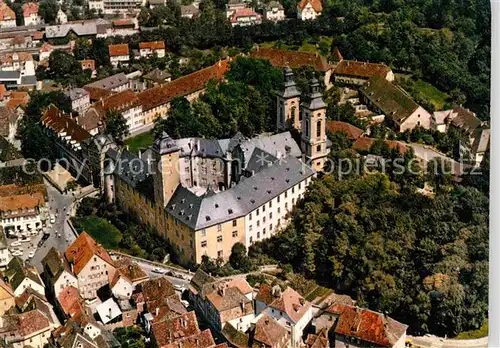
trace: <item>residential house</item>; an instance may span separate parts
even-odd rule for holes
[[[151,88],[156,86],[170,82],[171,82],[171,74],[167,73],[157,68],[152,71],[142,76],[143,80],[146,82],[147,88]]]
[[[337,48],[336,50],[338,63],[333,71],[333,75],[336,82],[359,86],[364,85],[371,77],[378,76],[390,82],[394,82],[394,75],[391,69],[387,66],[383,64],[349,60],[344,60]]]
[[[103,324],[113,323],[120,322],[121,320],[122,313],[117,303],[112,299],[114,298],[110,298],[96,306],[96,309],[100,319]]]
[[[194,347],[204,348],[215,347],[215,342],[209,329],[202,331],[199,328],[195,313],[193,311],[180,316],[153,324],[152,333],[153,331],[153,339],[155,346],[159,348]]]
[[[372,147],[377,141],[378,139],[366,137],[359,137],[353,144],[351,148],[362,154],[365,154],[369,153]],[[402,154],[407,153],[405,152],[409,150],[403,142],[391,140],[384,140],[384,144],[391,150],[395,149]]]
[[[60,317],[64,319],[71,318],[80,313],[85,312],[84,301],[79,292],[77,288],[72,286],[67,286],[60,291],[56,297],[56,309]]]
[[[60,8],[59,8],[56,19],[56,22],[59,24],[65,24],[69,21],[68,20],[66,13]]]
[[[2,279],[0,279],[0,316],[4,315],[8,310],[15,306],[15,295],[11,286]]]
[[[51,330],[54,328],[49,319],[42,311],[36,309],[25,313],[4,315],[0,318],[3,324],[0,330],[0,337],[4,340],[6,344],[15,348],[22,348],[26,347],[37,348],[43,348],[48,342]]]
[[[406,343],[406,331],[408,326],[397,321],[383,314],[366,309],[344,304],[334,304],[317,318],[314,319],[316,323],[320,318],[321,326],[316,326],[316,335],[326,335],[330,341],[330,346],[341,347],[347,346],[358,347],[364,347],[371,346],[391,348],[404,348]]]
[[[1,62],[0,71],[9,72],[16,71],[20,72],[24,76],[31,76],[35,75],[35,66],[33,58],[31,54],[23,52],[16,52],[3,55],[0,58]]]
[[[489,150],[490,146],[490,129],[476,129],[473,135],[470,139],[470,151],[472,158],[473,163],[476,167],[480,166],[484,159],[486,154]]]
[[[259,24],[262,22],[261,15],[254,10],[250,8],[242,8],[244,9],[239,9],[235,11],[229,18],[230,22],[232,26],[246,26]]]
[[[22,10],[23,8],[24,25],[27,26],[43,24],[43,20],[41,16],[39,14],[39,7],[38,3],[30,2],[23,4]]]
[[[181,17],[184,18],[190,18],[197,17],[199,14],[199,9],[195,5],[191,4],[187,5],[181,5]]]
[[[16,27],[16,15],[14,11],[10,8],[8,6],[5,2],[1,2],[0,5],[0,28],[9,28]]]
[[[222,331],[223,336],[227,339],[232,346],[239,348],[255,348],[259,347],[272,348],[285,348],[290,346],[290,335],[286,329],[274,318],[271,317],[265,313],[263,313],[254,320],[250,329],[246,333],[236,330],[231,324],[227,324]]]
[[[129,48],[128,44],[117,44],[113,45],[108,45],[109,51],[109,55],[111,64],[116,68],[119,64],[127,66],[130,59],[129,52]]]
[[[11,286],[14,292],[15,296],[20,296],[27,288],[31,288],[41,294],[45,295],[44,285],[36,268],[30,267],[25,266],[23,261],[19,257],[15,256],[11,260],[8,264],[7,267],[3,272],[4,279],[6,279]]]
[[[123,259],[115,261],[115,266],[117,271],[111,281],[110,286],[112,292],[114,296],[119,299],[130,299],[134,290],[136,285],[149,279],[148,275],[136,264],[131,262],[129,259]]]
[[[193,277],[190,284],[188,295],[193,306],[215,331],[221,331],[225,324],[229,323],[239,330],[245,332],[250,328],[252,322],[255,317],[255,313],[253,307],[253,290],[244,278],[236,278],[229,280],[218,280],[206,274],[200,267]]]
[[[41,229],[47,218],[47,210],[45,204],[45,198],[43,192],[39,192],[27,193],[23,187],[12,184],[0,186],[0,225],[8,236],[26,236],[30,233]]]
[[[10,252],[8,248],[8,245],[5,233],[2,226],[0,224],[0,268],[6,267],[10,261],[11,260],[11,256]]]
[[[427,129],[431,129],[431,114],[418,104],[401,88],[393,84],[380,76],[374,76],[360,88],[361,97],[366,105],[377,113],[384,114],[386,122],[397,132],[403,132],[407,130],[411,130],[417,127]]]
[[[39,52],[39,60],[40,62],[47,61],[50,57],[50,56],[55,49],[55,47],[47,42],[40,47]]]
[[[140,56],[146,58],[155,55],[160,58],[166,57],[165,56],[165,45],[164,41],[154,41],[150,42],[140,42],[139,44],[139,48]]]
[[[226,16],[228,19],[232,17],[233,14],[237,11],[244,9],[248,7],[247,3],[241,0],[230,0],[226,6]]]
[[[82,116],[90,106],[90,93],[82,88],[73,88],[64,92],[64,94],[70,99],[72,112],[73,111]]]
[[[95,298],[97,294],[97,290],[106,285],[113,279],[115,272],[114,264],[111,258],[103,246],[99,244],[84,231],[78,237],[66,250],[65,255],[78,281],[78,288],[84,299],[91,299]]]
[[[15,110],[8,106],[0,106],[0,135],[12,143],[14,142],[17,131],[18,124],[19,118],[19,114]]]
[[[321,0],[301,0],[297,5],[297,18],[301,20],[315,20],[322,12],[323,8]]]
[[[449,110],[439,111],[434,112],[431,119],[431,128],[442,133],[447,132],[450,126],[460,129],[466,133],[466,134],[470,135],[478,128],[484,125],[482,121],[477,117],[475,113],[461,106],[456,106]]]
[[[152,10],[153,9],[158,6],[164,6],[166,4],[166,0],[148,0],[149,6]]]
[[[27,288],[20,296],[16,297],[15,301],[16,305],[16,310],[21,313],[34,310],[40,310],[49,320],[51,326],[55,328],[60,326],[60,323],[55,313],[51,304],[47,301],[46,297],[40,294],[36,291],[31,288]]]
[[[93,78],[95,77],[97,73],[95,65],[95,60],[91,59],[85,59],[87,60],[82,60],[80,61],[83,70],[89,69],[92,72],[91,77]]]
[[[138,12],[139,7],[136,0],[103,0],[103,13],[107,15],[127,14],[133,12]],[[139,5],[143,5],[141,1]]]
[[[92,97],[92,92],[87,88],[95,88],[106,91],[111,92],[121,92],[129,88],[129,80],[124,73],[119,73],[91,83],[84,86],[83,88],[88,90],[91,94],[91,99],[95,100],[99,100]]]
[[[273,300],[263,312],[267,313],[271,317],[277,320],[281,325],[287,329],[291,336],[291,347],[298,347],[303,344],[302,339],[304,329],[312,319],[312,304],[307,301],[294,290],[289,287],[281,293],[274,293]]]
[[[264,11],[264,19],[271,21],[275,21],[275,22],[284,20],[285,18],[285,14],[283,5],[280,2],[272,0],[274,1],[271,1],[265,6]]]
[[[52,247],[42,260],[44,281],[48,290],[47,296],[50,294],[50,298],[57,298],[63,289],[70,286],[76,288],[78,287],[78,280],[72,272],[69,264],[62,253],[55,248]]]

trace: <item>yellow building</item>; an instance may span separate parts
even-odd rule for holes
[[[15,296],[12,287],[1,279],[0,280],[0,315],[4,315],[8,310],[14,306],[15,306]]]

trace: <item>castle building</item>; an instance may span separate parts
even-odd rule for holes
[[[195,138],[173,139],[165,132],[155,140],[151,148],[139,157],[128,152],[109,151],[105,188],[108,199],[116,202],[142,222],[152,226],[175,246],[181,263],[200,263],[204,254],[212,258],[227,259],[230,255],[232,247],[237,242],[243,243],[247,248],[257,241],[268,238],[287,226],[293,206],[302,198],[317,171],[322,170],[325,159],[329,151],[326,137],[325,124],[326,106],[322,99],[317,81],[311,81],[311,91],[300,104],[300,94],[295,85],[292,71],[288,67],[285,71],[285,82],[282,91],[277,93],[278,129],[283,132],[275,134],[263,134],[249,139],[238,133],[230,139],[209,139]],[[303,130],[300,147],[293,138],[289,130],[294,128]]]

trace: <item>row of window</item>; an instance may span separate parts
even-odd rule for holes
[[[217,242],[221,243],[223,241],[223,237],[224,236],[220,235],[218,236],[217,237]],[[238,231],[233,231],[232,233],[232,237],[235,238],[239,237],[238,236]],[[202,247],[206,247],[207,246],[207,242],[208,241],[204,240],[200,242]],[[202,237],[205,237],[206,235],[205,230],[202,230]]]

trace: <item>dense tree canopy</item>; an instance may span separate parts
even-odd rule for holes
[[[356,298],[358,304],[388,314],[410,326],[409,333],[422,334],[429,332],[440,335],[454,335],[464,330],[479,327],[487,314],[488,288],[488,198],[473,187],[460,187],[452,194],[439,194],[433,199],[418,194],[398,192],[395,185],[382,173],[338,181],[331,176],[316,180],[294,211],[292,222],[284,232],[250,249],[250,257],[263,252],[286,264],[291,264],[296,270],[341,293],[346,293]]]

